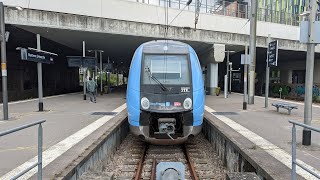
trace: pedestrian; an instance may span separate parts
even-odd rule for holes
[[[97,85],[95,81],[91,79],[93,78],[89,77],[89,81],[87,83],[87,89],[89,93],[90,97],[90,101],[96,103],[96,91]]]

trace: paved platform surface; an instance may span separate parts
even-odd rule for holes
[[[97,97],[97,103],[89,103],[88,96],[86,101],[83,100],[83,95],[80,93],[69,94],[46,98],[44,101],[44,112],[37,112],[38,107],[38,103],[37,99],[11,103],[9,105],[9,110],[10,120],[6,121],[0,120],[0,132],[9,129],[43,119],[47,120],[43,125],[43,132],[44,136],[43,143],[43,151],[44,151],[73,134],[104,116],[102,115],[92,115],[93,112],[110,112],[114,110],[125,103],[125,96],[124,91],[110,94]],[[37,155],[37,126],[9,135],[0,138],[0,178],[7,173]],[[2,116],[2,104],[1,106],[1,118]]]
[[[276,147],[283,150],[291,156],[291,130],[292,126],[287,120],[294,120],[299,122],[303,122],[303,117],[304,113],[303,102],[285,101],[278,99],[269,99],[269,108],[264,108],[264,97],[255,97],[255,105],[248,105],[248,110],[242,110],[243,95],[233,93],[226,99],[222,96],[206,96],[206,105],[213,110],[237,123],[265,139],[273,144],[272,148]],[[313,132],[312,135],[312,146],[301,146],[302,138],[302,128],[297,128],[297,158],[309,165],[320,171],[320,134]],[[277,112],[275,107],[270,105],[275,102],[287,102],[298,106],[298,109],[292,111],[291,115],[288,115],[287,109],[280,109],[280,112]],[[320,106],[314,104],[313,109],[313,118],[312,125],[316,127],[320,128]],[[254,141],[258,137],[250,137]],[[291,159],[287,159],[285,161],[291,161]]]

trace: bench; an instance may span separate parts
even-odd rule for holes
[[[272,103],[272,106],[275,106],[277,108],[277,112],[279,112],[279,108],[283,108],[288,110],[288,114],[290,115],[292,110],[294,109],[298,109],[298,106],[286,103]]]

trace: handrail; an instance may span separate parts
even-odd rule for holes
[[[290,120],[289,119],[289,123],[295,124],[299,126],[304,127],[306,128],[320,133],[320,129],[318,128],[312,127],[314,126],[307,125],[303,123],[298,122]]]
[[[297,179],[296,174],[296,166],[298,166],[300,167],[314,176],[320,179],[320,175],[319,175],[315,172],[309,169],[303,165],[297,162],[296,159],[296,125],[299,126],[303,127],[307,129],[309,129],[316,132],[320,133],[320,129],[318,128],[313,127],[309,125],[308,125],[298,122],[290,120],[288,122],[293,124],[292,129],[292,180],[296,180]]]
[[[17,131],[28,128],[34,126],[38,124],[40,124],[46,121],[47,120],[40,120],[42,121],[38,121],[33,123],[28,124],[15,128],[11,129],[6,131],[0,132],[0,137],[5,135],[10,134]]]
[[[33,126],[38,125],[38,162],[34,164],[28,168],[24,170],[15,176],[10,179],[13,180],[17,179],[35,167],[38,166],[38,180],[42,180],[42,154],[43,138],[43,134],[42,123],[46,122],[46,120],[41,120],[39,121],[38,121],[31,123],[18,127],[1,132],[0,133],[0,137],[16,132]]]

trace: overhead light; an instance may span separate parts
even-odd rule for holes
[[[16,6],[15,8],[20,11],[22,11],[24,9],[20,6]]]
[[[86,50],[89,52],[93,52],[97,51],[98,52],[102,52],[103,53],[105,51],[101,50]]]
[[[9,30],[8,32],[7,30],[5,33],[5,41],[8,42],[10,34]]]

